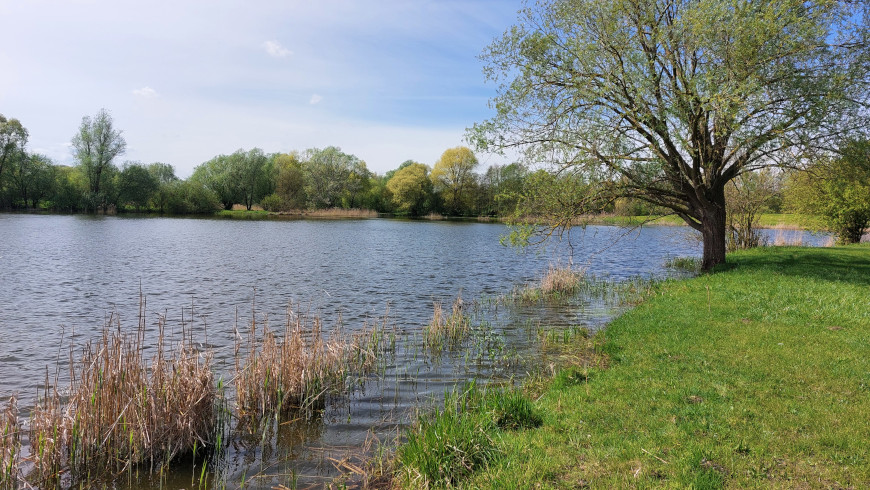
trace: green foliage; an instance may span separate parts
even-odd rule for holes
[[[293,152],[288,154],[277,154],[273,160],[273,171],[275,175],[275,199],[270,199],[269,203],[261,203],[265,209],[272,211],[284,211],[294,209],[303,209],[306,204],[304,172],[298,153]]]
[[[160,183],[152,172],[142,164],[135,162],[128,162],[123,168],[118,176],[118,186],[119,202],[122,206],[127,205],[132,206],[138,211],[149,206],[150,201],[158,190]]]
[[[74,156],[86,179],[88,184],[85,204],[88,210],[106,209],[108,205],[113,203],[116,192],[113,180],[118,169],[113,163],[115,159],[126,151],[126,142],[121,135],[122,131],[115,129],[113,119],[106,109],[101,109],[94,117],[84,116],[78,131],[72,139],[72,144]]]
[[[475,181],[474,169],[478,166],[478,161],[472,150],[466,147],[455,147],[445,151],[435,164],[430,175],[435,191],[440,193],[446,208],[452,215],[460,215],[465,213],[469,206],[469,192]]]
[[[508,218],[513,230],[505,240],[513,246],[523,246],[539,243],[554,234],[561,235],[577,225],[585,225],[584,217],[590,212],[612,201],[612,195],[607,192],[601,192],[601,187],[592,186],[587,180],[578,175],[570,173],[554,173],[543,170],[538,170],[527,177],[521,191],[511,197],[517,202],[513,215]]]
[[[841,243],[858,243],[864,232],[870,225],[870,140],[855,140],[846,144],[840,157],[827,161],[815,162],[806,172],[794,174],[790,177],[786,193],[786,201],[789,206],[800,212],[819,215],[823,217],[826,224],[837,236]]]
[[[308,207],[314,209],[322,209],[334,207],[352,208],[360,204],[369,187],[370,173],[367,169],[365,163],[356,156],[344,153],[338,147],[328,147],[324,149],[311,149],[306,152],[306,160],[303,166],[305,183],[304,189],[306,194]]]
[[[800,149],[829,147],[845,130],[867,127],[868,77],[870,73],[867,14],[862,3],[827,1],[752,2],[723,0],[701,2],[656,0],[644,2],[581,0],[543,0],[521,10],[519,22],[494,41],[483,54],[486,76],[498,85],[498,94],[491,103],[497,114],[491,119],[475,125],[468,136],[480,150],[521,152],[528,163],[573,170],[601,190],[592,193],[637,198],[671,210],[704,235],[704,268],[725,262],[725,184],[745,171],[775,165],[778,159],[808,154]],[[609,198],[588,203],[606,205]],[[567,218],[552,220],[559,227]]]
[[[433,194],[433,187],[429,175],[429,169],[426,165],[412,162],[398,169],[387,183],[386,188],[392,194],[392,202],[398,212],[415,216],[423,216],[432,210]]]
[[[8,119],[0,113],[0,207],[5,204],[3,200],[5,184],[4,177],[4,171],[11,164],[24,157],[25,150],[29,134],[20,121],[14,118]]]

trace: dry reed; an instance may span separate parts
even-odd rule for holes
[[[142,314],[138,330],[132,335],[122,333],[119,317],[112,315],[99,340],[87,343],[78,359],[70,352],[70,384],[68,401],[62,405],[56,387],[48,384],[31,415],[30,452],[34,467],[31,479],[41,485],[57,485],[62,474],[73,484],[100,478],[111,478],[137,465],[149,465],[152,472],[175,458],[213,445],[217,420],[218,395],[211,370],[211,353],[197,353],[183,327],[180,343],[167,350],[164,333],[165,325],[162,317],[158,323],[159,334],[155,354],[149,362],[142,356],[145,349],[145,324]]]
[[[438,351],[445,346],[454,346],[464,338],[470,332],[470,320],[463,310],[464,306],[463,301],[460,294],[454,301],[449,315],[445,313],[441,303],[439,302],[434,303],[432,320],[423,328],[423,337],[424,345],[431,350]]]
[[[378,214],[376,211],[365,209],[354,208],[350,209],[336,208],[329,208],[325,209],[301,210],[300,215],[309,218],[377,218]]]
[[[550,265],[547,273],[541,280],[540,286],[541,290],[545,295],[556,294],[572,294],[578,290],[583,273],[572,269],[569,267],[563,267]]]
[[[803,235],[803,231],[790,229],[782,226],[776,226],[776,233],[773,242],[774,246],[804,246]],[[785,233],[788,229],[789,233]]]
[[[247,353],[243,358],[241,342],[237,341],[235,351],[235,369],[236,405],[241,423],[258,425],[263,418],[275,415],[282,416],[295,409],[311,408],[323,402],[323,396],[347,388],[349,379],[366,374],[374,368],[380,351],[382,329],[365,327],[358,334],[348,335],[342,331],[341,324],[325,339],[321,318],[293,312],[291,308],[287,313],[283,331],[277,333],[269,328],[268,323],[264,321],[260,329],[253,314],[247,341]]]
[[[7,403],[5,410],[0,415],[0,488],[14,488],[19,478],[20,450],[21,449],[20,434],[21,430],[17,405],[17,398],[13,395]]]

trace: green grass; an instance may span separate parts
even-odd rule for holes
[[[597,341],[601,355],[608,356],[609,368],[586,371],[570,368],[557,375],[534,404],[544,420],[540,428],[501,434],[498,440],[499,457],[461,483],[468,488],[634,488],[867,488],[870,484],[870,332],[870,246],[855,246],[826,249],[782,248],[757,249],[729,256],[729,265],[716,273],[684,281],[672,281],[657,285],[650,299],[613,322]]]
[[[789,229],[801,229],[813,231],[825,231],[826,227],[821,217],[809,215],[779,213],[759,214],[759,226],[763,228],[772,228],[781,227]],[[634,226],[642,224],[682,226],[686,223],[680,218],[674,215],[664,216],[621,216],[604,215],[589,217],[589,223],[620,226]]]
[[[275,219],[273,214],[263,210],[253,210],[249,211],[245,210],[220,210],[213,215],[216,217],[226,219],[249,220],[264,220]]]
[[[540,426],[543,420],[527,397],[515,389],[479,388],[473,381],[459,393],[454,393],[446,395],[443,409],[419,417],[417,424],[406,431],[404,443],[397,449],[396,459],[399,464],[395,483],[412,488],[434,488],[459,486],[470,475],[487,467],[501,457],[502,453],[498,448],[498,442],[504,434]]]

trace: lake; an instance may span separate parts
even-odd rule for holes
[[[441,395],[457,383],[472,378],[508,377],[518,373],[484,362],[458,362],[448,354],[442,360],[420,355],[415,342],[432,315],[434,301],[449,305],[459,293],[466,302],[484,304],[542,276],[550,264],[572,265],[609,280],[667,276],[664,265],[667,258],[700,255],[700,244],[687,227],[651,226],[631,231],[615,227],[593,226],[572,231],[571,238],[521,253],[498,243],[507,230],[503,225],[472,222],[387,220],[273,221],[0,214],[0,397],[18,393],[26,412],[47,374],[67,354],[70,339],[79,345],[99,335],[109,314],[118,314],[124,328],[136,329],[140,297],[145,297],[147,326],[152,332],[161,314],[169,327],[187,319],[201,343],[214,349],[218,374],[231,373],[236,326],[242,331],[252,315],[281,325],[288,305],[323,316],[327,326],[340,321],[349,331],[384,317],[399,334],[399,349],[377,379],[369,380],[347,400],[329,407],[322,417],[294,428],[277,450],[250,449],[229,451],[222,477],[264,488],[286,483],[290,474],[311,485],[337,474],[329,460],[358,450],[372,434],[385,441],[408,419],[411,409]],[[594,331],[611,318],[619,309],[606,301],[587,299],[556,308],[529,307],[485,313],[501,346],[523,359],[534,346],[532,325],[553,328],[582,325]],[[179,484],[190,483],[191,474],[178,470]],[[823,238],[803,234],[806,243],[819,243]]]

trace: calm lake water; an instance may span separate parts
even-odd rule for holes
[[[243,330],[255,306],[257,318],[268,317],[279,327],[290,302],[325,318],[327,327],[340,317],[349,331],[389,314],[388,321],[399,333],[401,347],[380,378],[367,383],[349,399],[328,409],[322,418],[294,427],[274,451],[239,449],[228,456],[226,478],[264,488],[287,483],[290,474],[299,475],[299,482],[317,483],[336,474],[328,458],[355,452],[372,432],[383,441],[395,436],[397,425],[407,421],[411,409],[439,396],[464,379],[513,375],[488,363],[426,358],[411,344],[431,317],[433,302],[448,304],[458,295],[471,302],[497,297],[540,277],[550,264],[571,262],[598,276],[615,280],[665,275],[664,262],[669,257],[700,255],[700,245],[686,227],[648,227],[630,232],[620,228],[592,226],[572,232],[571,240],[521,254],[498,243],[508,229],[498,224],[386,220],[310,221],[239,221],[196,219],[26,215],[0,214],[0,398],[18,392],[25,410],[31,404],[48,368],[53,370],[58,356],[67,356],[68,345],[61,345],[62,336],[79,344],[98,335],[110,313],[118,313],[125,328],[136,328],[140,293],[146,297],[148,326],[153,330],[159,315],[164,315],[170,327],[192,317],[199,340],[215,348],[218,372],[230,373],[236,321]],[[500,345],[524,358],[532,348],[530,324],[556,328],[575,325],[596,329],[613,316],[615,310],[605,302],[589,300],[558,308],[523,308],[490,313]],[[179,469],[179,486],[192,477]],[[805,242],[819,243],[824,238],[803,235]]]

